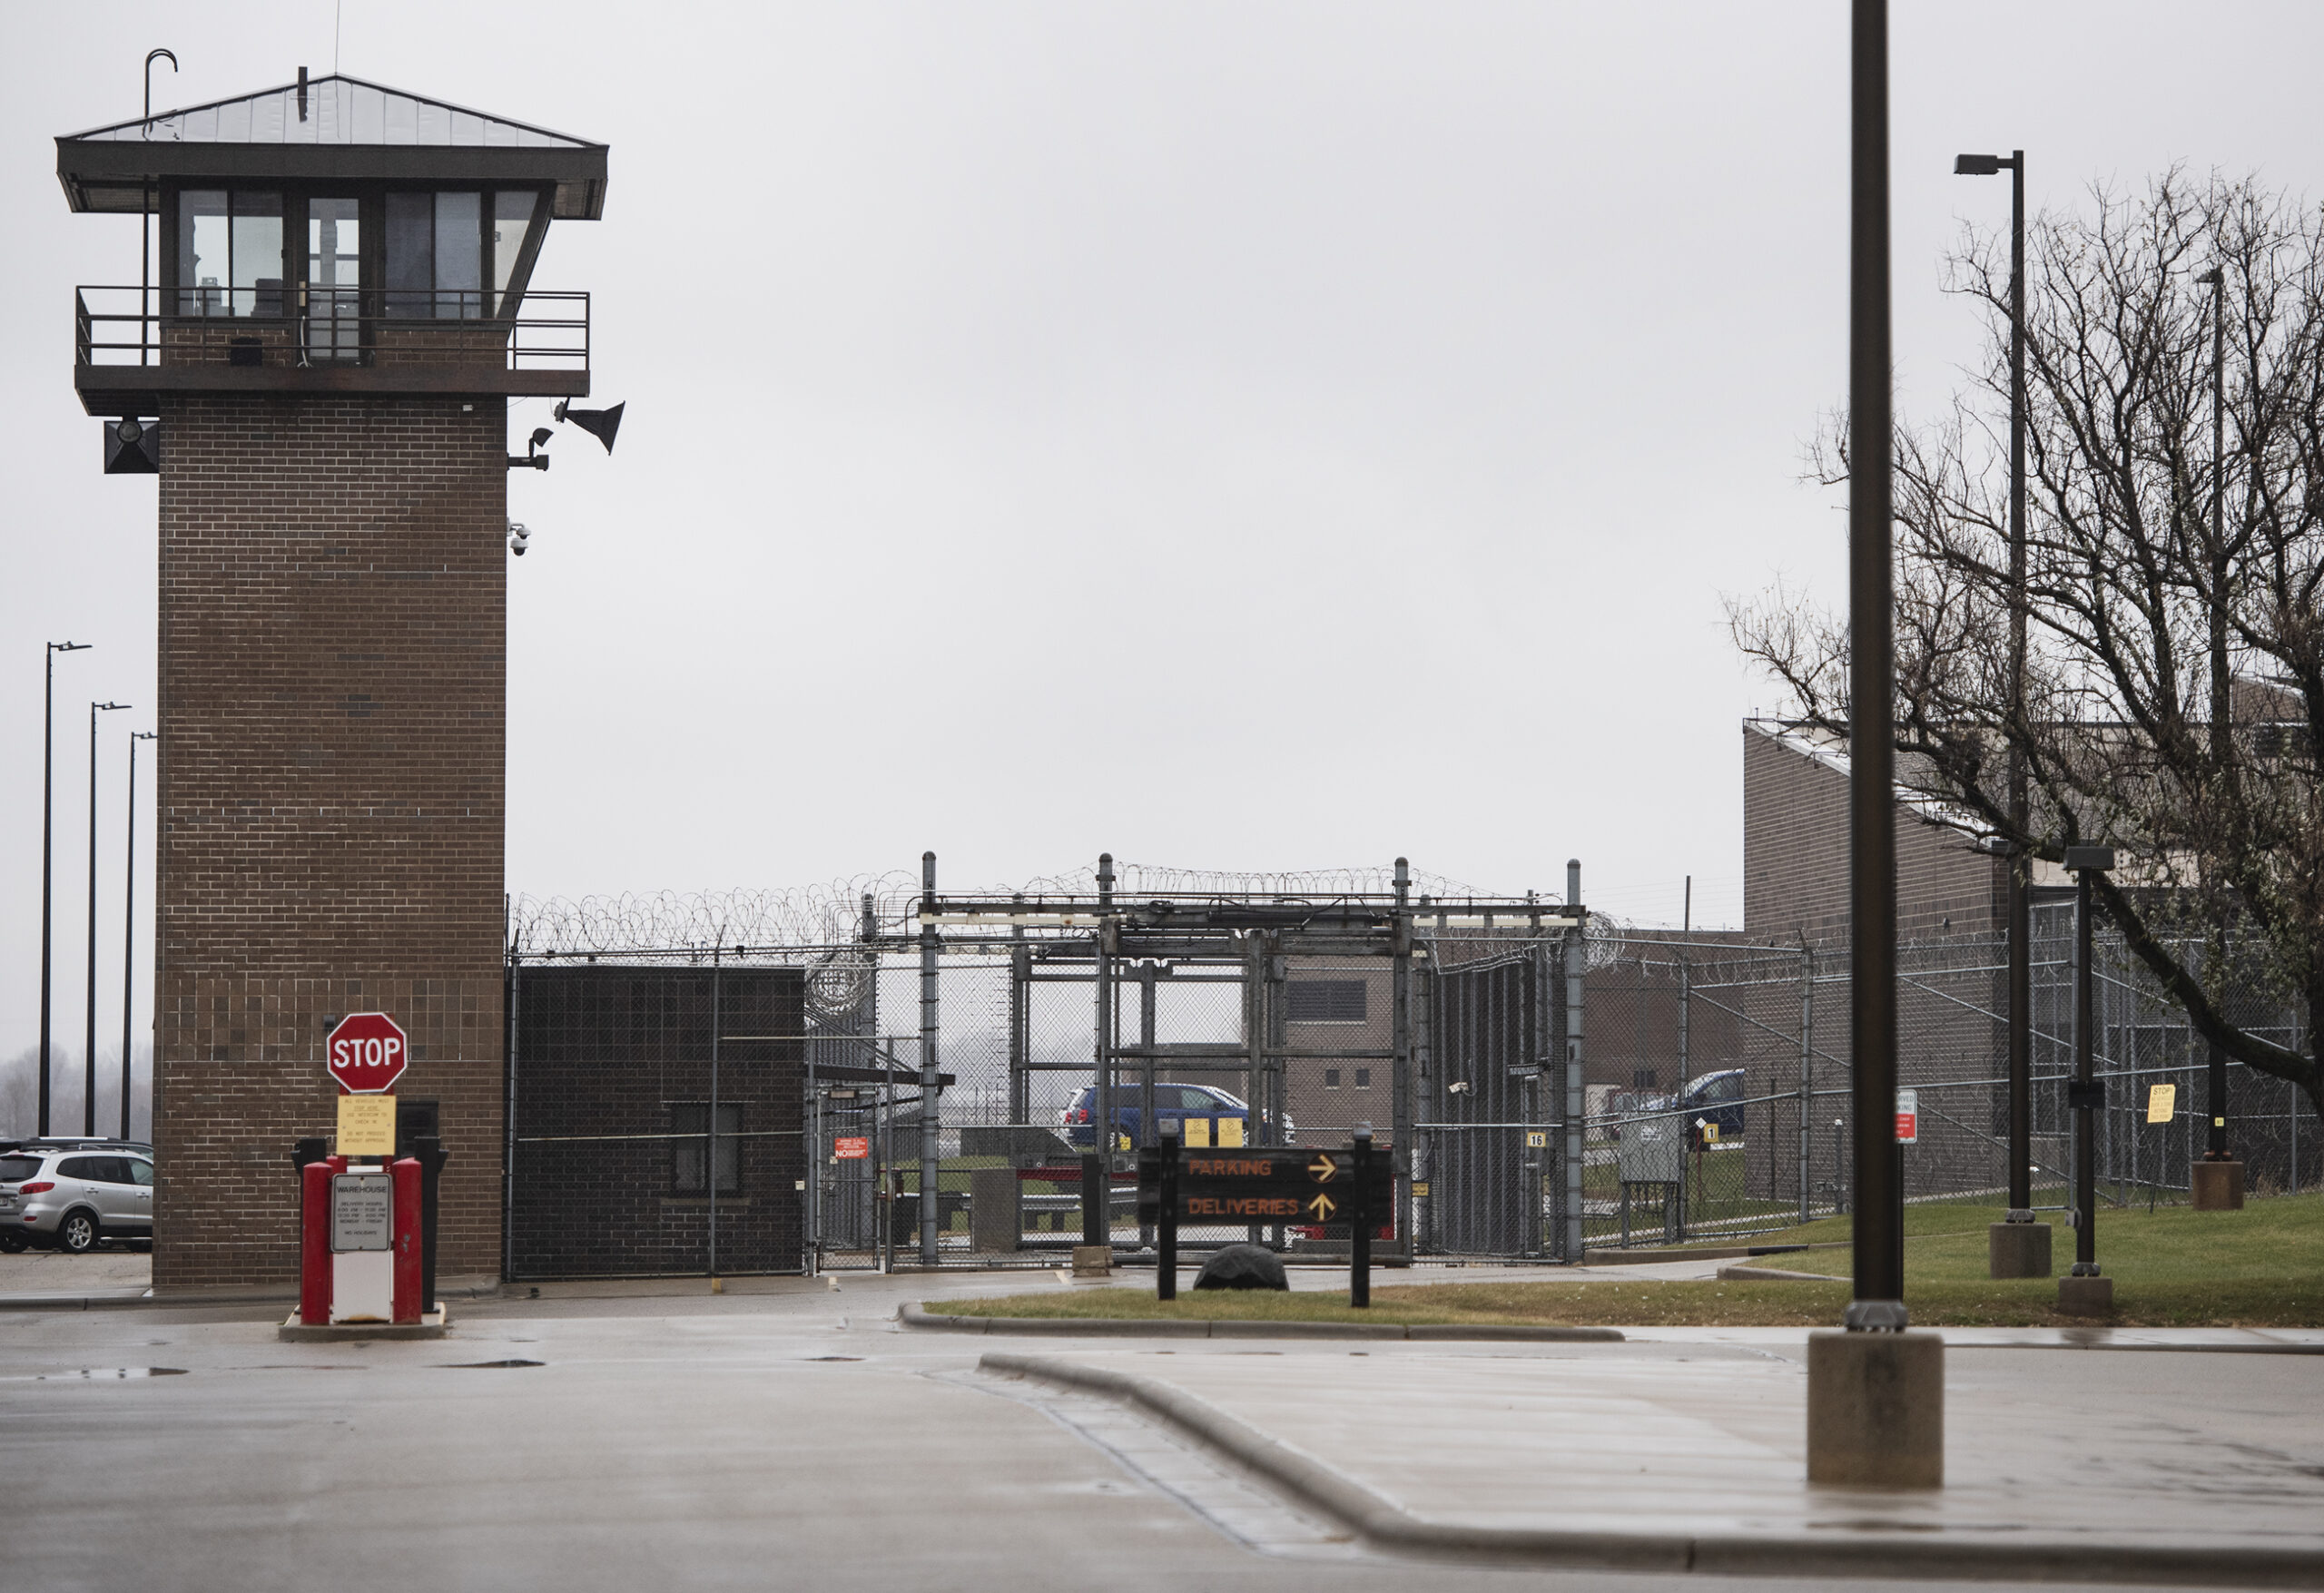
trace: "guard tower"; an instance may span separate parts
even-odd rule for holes
[[[336,1089],[322,1069],[322,1039],[343,1013],[385,1010],[408,1031],[411,1062],[399,1092],[415,1117],[433,1101],[446,1150],[438,1265],[445,1275],[498,1271],[501,1242],[507,495],[511,397],[580,398],[589,391],[587,295],[535,290],[530,280],[550,220],[596,220],[604,204],[606,147],[343,76],[309,81],[58,139],[58,174],[74,211],[155,217],[158,270],[137,287],[79,290],[74,385],[89,415],[105,418],[104,469],[159,474],[159,804],[154,1065],[156,1288],[289,1281],[297,1270],[293,1142],[333,1131]]]

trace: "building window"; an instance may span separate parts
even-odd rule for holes
[[[1324,1084],[1326,1088],[1337,1088],[1341,1087],[1341,1070],[1337,1068],[1325,1068],[1324,1075]]]
[[[178,314],[182,316],[279,318],[284,314],[283,273],[283,205],[281,192],[188,189],[178,195]]]
[[[1294,979],[1286,983],[1287,1020],[1295,1023],[1362,1023],[1366,1021],[1366,980]]]
[[[1368,1088],[1371,1082],[1371,1069],[1367,1067],[1354,1068],[1354,1087],[1358,1088]]]
[[[704,1172],[709,1148],[709,1108],[707,1103],[675,1103],[669,1106],[673,1146],[673,1192],[679,1195],[705,1195]],[[743,1126],[740,1105],[720,1104],[717,1117],[717,1194],[727,1196],[740,1193],[740,1146],[737,1137]]]
[[[386,239],[386,313],[393,319],[478,319],[484,316],[482,192],[389,192],[385,197]]]

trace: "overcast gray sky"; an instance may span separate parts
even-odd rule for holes
[[[337,61],[347,73],[611,143],[606,220],[553,227],[535,284],[594,292],[596,397],[631,405],[615,458],[566,433],[550,473],[511,480],[512,513],[537,532],[511,582],[509,884],[532,894],[794,884],[940,859],[952,882],[1006,882],[1095,857],[1239,870],[1413,861],[1492,890],[1561,889],[1564,859],[1584,858],[1593,903],[1669,922],[1692,873],[1699,921],[1740,921],[1740,718],[1774,700],[1738,664],[1721,629],[1720,597],[1785,581],[1837,596],[1843,534],[1837,498],[1798,484],[1802,444],[1845,388],[1846,5],[972,4],[714,6],[345,0]],[[332,67],[334,4],[115,4],[0,10],[0,435],[6,447],[0,723],[0,1053],[31,1041],[37,963],[42,641],[96,643],[59,665],[59,1027],[80,1033],[88,701],[117,697],[102,747],[100,1032],[118,1033],[123,743],[153,703],[154,482],[100,476],[100,435],[70,392],[73,287],[136,280],[135,223],[67,214],[50,139],[137,113],[143,51],[171,45],[156,108],[233,95]],[[1976,346],[1970,310],[1937,291],[1937,257],[1965,220],[2006,224],[2007,180],[1952,178],[1955,152],[2025,146],[2037,208],[2184,162],[2324,195],[2312,86],[2324,14],[2310,5],[1975,4],[1898,5],[1893,32],[1896,347],[1906,409],[1938,402]]]

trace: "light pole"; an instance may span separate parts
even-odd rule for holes
[[[125,864],[124,952],[120,1138],[126,1141],[132,1136],[132,1045],[133,995],[135,893],[134,881],[136,792],[135,772],[137,742],[156,740],[156,733],[132,733],[129,738],[129,755]]]
[[[2017,735],[2024,714],[2028,620],[2025,530],[2024,152],[2021,148],[2005,156],[1965,153],[1955,157],[1955,175],[2012,174],[2010,475],[2009,540],[2010,604],[2009,734],[2005,779],[2013,836],[2007,858],[2005,911],[2008,939],[2006,988],[2009,1210],[1989,1234],[1989,1276],[2049,1276],[2052,1269],[2049,1226],[2034,1223],[2031,1188],[2030,991],[2030,854],[2022,841],[2029,823],[2028,782]]]
[[[2209,559],[2211,586],[2209,617],[2211,710],[2210,747],[2215,778],[2226,778],[2233,755],[2230,683],[2228,654],[2227,617],[2228,551],[2224,533],[2224,270],[2216,264],[2194,280],[2213,288],[2213,449]],[[2206,1149],[2202,1165],[2191,1172],[2191,1199],[2196,1209],[2240,1209],[2242,1204],[2242,1167],[2231,1155],[2227,1143],[2227,1072],[2225,1053],[2215,1041],[2208,1047]],[[2224,925],[2221,926],[2218,965],[2224,973]],[[2223,990],[2224,979],[2214,981]]]
[[[2112,1306],[2112,1280],[2102,1276],[2095,1256],[2094,1234],[2095,1180],[2094,1163],[2094,1116],[2104,1093],[2094,1075],[2093,931],[2094,877],[2112,870],[2116,860],[2112,848],[2079,844],[2065,848],[2064,866],[2076,876],[2074,1023],[2075,1074],[2068,1090],[2069,1105],[2074,1113],[2076,1259],[2070,1275],[2060,1279],[2060,1310],[2065,1313],[2103,1315]]]
[[[110,702],[91,703],[90,746],[87,946],[85,997],[84,1136],[95,1136],[95,1100],[96,1066],[94,1054],[96,992],[96,883],[98,833],[97,796],[97,715],[103,712],[124,710],[131,705]]]
[[[1849,786],[1852,1092],[1856,1141],[1852,1294],[1841,1331],[1812,1333],[1808,1345],[1807,1476],[1809,1483],[1929,1489],[1943,1483],[1943,1339],[1910,1332],[1903,1294],[1901,1155],[1895,1139],[1896,1042],[1893,554],[1893,366],[1891,343],[1887,34],[1886,0],[1853,0],[1851,24],[1849,453]]]
[[[41,958],[39,1008],[39,1074],[37,1096],[37,1136],[47,1137],[51,1127],[52,1015],[53,693],[54,654],[89,649],[90,644],[65,642],[44,644],[44,796]]]

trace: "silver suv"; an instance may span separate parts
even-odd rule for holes
[[[152,1241],[154,1166],[149,1155],[117,1146],[68,1148],[27,1147],[0,1155],[0,1250],[20,1251],[29,1246],[85,1254],[102,1241]]]

